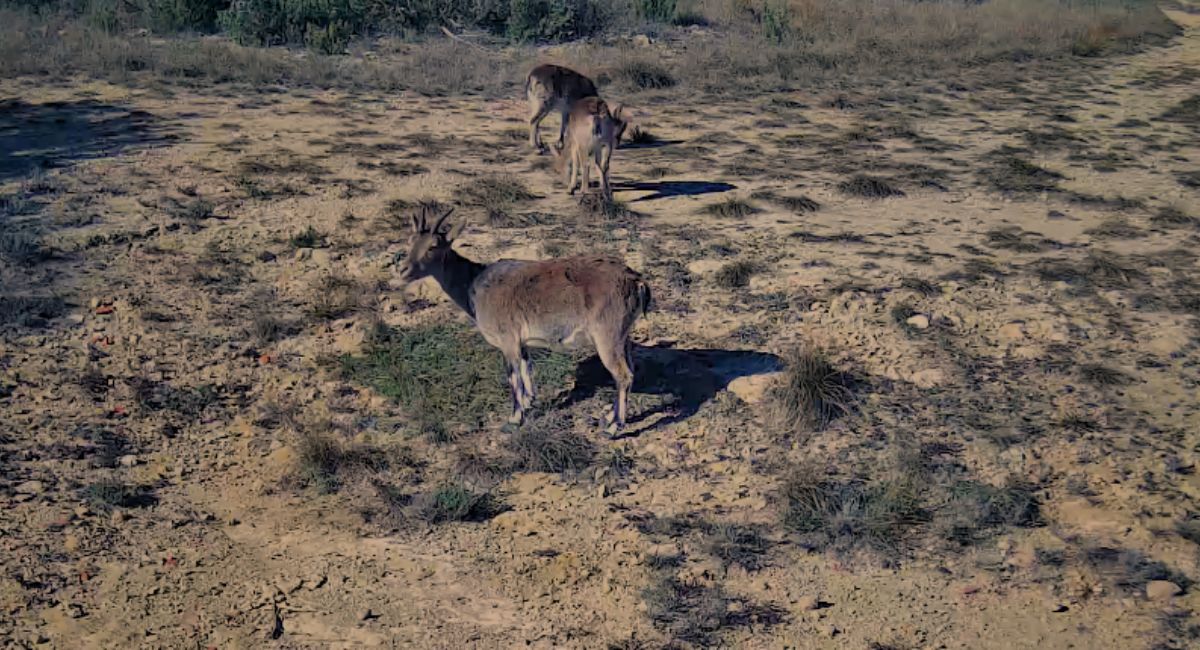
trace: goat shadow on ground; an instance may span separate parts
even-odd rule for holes
[[[625,141],[621,143],[618,148],[622,150],[629,149],[629,150],[648,149],[656,149],[668,146],[680,144],[684,142],[683,140],[655,140],[650,142],[642,142],[638,143]]]
[[[744,350],[700,349],[675,349],[668,344],[649,347],[634,344],[633,349],[635,379],[632,393],[671,396],[675,398],[662,407],[637,414],[632,407],[628,424],[632,426],[660,414],[664,416],[651,425],[626,434],[633,435],[687,419],[736,379],[781,370],[784,364],[779,357],[768,353]],[[575,386],[565,399],[564,407],[589,399],[601,388],[613,387],[612,377],[594,354],[579,364],[575,374]]]
[[[0,182],[23,177],[38,170],[65,166],[79,161],[114,156],[126,150],[166,145],[178,139],[171,125],[158,116],[147,112],[88,99],[76,101],[58,101],[33,104],[17,98],[0,98],[0,151],[7,152],[0,157]]]
[[[692,196],[713,193],[721,193],[736,189],[735,185],[722,182],[696,181],[662,181],[660,182],[616,182],[612,184],[613,191],[648,191],[654,193],[628,202],[635,203],[679,196]]]

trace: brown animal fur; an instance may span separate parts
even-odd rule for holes
[[[601,190],[606,198],[612,198],[609,174],[612,153],[619,144],[628,123],[627,111],[619,104],[611,107],[597,96],[576,101],[569,114],[564,146],[554,151],[570,194],[574,194],[578,182],[581,189],[585,192],[590,188],[590,170],[594,165],[600,176]]]
[[[507,362],[514,409],[509,423],[520,424],[535,395],[527,347],[574,348],[590,343],[615,380],[618,389],[608,430],[614,435],[625,425],[629,390],[633,382],[633,362],[628,336],[634,324],[650,307],[651,293],[642,276],[616,259],[596,255],[533,261],[504,259],[487,266],[470,260],[453,251],[452,244],[464,223],[448,226],[449,210],[430,225],[428,207],[413,218],[413,233],[402,275],[409,282],[428,276],[434,277],[449,297],[473,319],[484,339],[501,351]]]
[[[567,125],[569,111],[575,102],[586,97],[594,97],[598,95],[595,84],[585,76],[568,68],[551,64],[543,64],[535,67],[528,73],[525,85],[525,93],[530,109],[530,144],[539,151],[544,149],[539,132],[540,123],[551,111],[558,110],[562,119],[558,141],[558,146],[562,146]]]

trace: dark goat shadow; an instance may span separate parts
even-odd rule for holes
[[[637,143],[626,141],[622,142],[617,149],[621,150],[655,149],[683,143],[683,140],[656,140],[649,142]]]
[[[631,200],[630,203],[634,203],[678,196],[692,196],[704,194],[725,192],[736,189],[735,185],[722,182],[694,181],[663,181],[659,182],[614,182],[611,187],[615,191],[648,191],[654,193],[646,196]]]
[[[631,413],[628,423],[631,427],[659,414],[664,416],[651,425],[628,433],[633,436],[689,418],[737,378],[779,371],[784,365],[777,355],[755,351],[710,349],[677,349],[666,346],[643,347],[635,344],[633,348],[635,380],[632,389],[633,393],[674,396],[674,402],[659,409],[637,414]],[[579,364],[575,374],[575,386],[562,405],[566,406],[592,398],[599,388],[613,386],[612,376],[594,354]]]
[[[160,117],[147,112],[88,99],[77,101],[61,101],[31,104],[16,98],[2,98],[0,102],[0,153],[0,182],[23,177],[38,170],[66,166],[75,162],[112,156],[127,150],[168,145],[177,139],[173,125]]]

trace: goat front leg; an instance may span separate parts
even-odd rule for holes
[[[524,417],[525,400],[522,382],[520,375],[519,365],[519,359],[509,360],[506,355],[508,374],[508,380],[511,392],[513,407],[513,411],[508,420],[509,427],[518,427],[523,423]]]
[[[528,410],[532,408],[533,402],[536,396],[536,392],[532,376],[532,371],[527,349],[522,348],[519,363],[519,376],[522,385],[524,402],[522,404],[523,410]]]

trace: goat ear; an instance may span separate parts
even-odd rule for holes
[[[422,228],[423,215],[419,215],[416,213],[411,214],[411,224],[412,230],[416,233],[420,233]]]
[[[451,226],[444,236],[445,241],[448,243],[455,241],[465,228],[467,221],[465,220],[459,220],[452,224]]]

